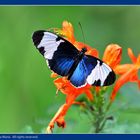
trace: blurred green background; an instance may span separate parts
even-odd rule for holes
[[[126,48],[131,47],[137,56],[140,51],[140,7],[138,6],[121,7],[117,6],[112,7],[102,6],[34,6],[1,6],[0,9],[0,53],[0,133],[43,133],[43,131],[60,106],[65,102],[65,95],[60,93],[58,97],[55,96],[56,89],[53,83],[53,79],[50,76],[50,71],[47,66],[43,57],[38,52],[33,45],[31,38],[33,32],[40,29],[45,29],[55,27],[60,28],[63,21],[66,20],[70,21],[74,25],[75,36],[78,41],[83,41],[81,30],[78,25],[79,21],[82,25],[87,44],[99,50],[100,54],[100,58],[102,58],[103,52],[107,44],[113,43],[117,43],[123,47],[123,52],[122,63],[126,63],[131,62],[128,57]],[[140,133],[140,92],[136,84],[129,83],[121,88],[120,93],[112,107],[112,113],[115,117],[114,123],[107,124],[105,132],[110,133]],[[54,133],[90,133],[91,125],[86,115],[82,114],[78,106],[71,106],[66,117],[67,127],[63,130],[60,128],[55,127]]]

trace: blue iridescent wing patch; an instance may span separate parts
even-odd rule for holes
[[[81,87],[85,85],[86,85],[87,81],[86,80],[87,77],[89,72],[88,71],[86,66],[85,65],[84,60],[81,60],[75,70],[72,75],[69,79],[72,84],[77,87]]]

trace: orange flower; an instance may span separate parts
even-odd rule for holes
[[[115,44],[111,44],[109,45],[108,45],[104,53],[103,57],[103,61],[105,62],[114,70],[116,66],[120,63],[121,59],[122,49],[119,45]]]
[[[139,53],[138,57],[135,57],[131,49],[129,47],[128,50],[128,54],[133,63],[134,64],[130,64],[118,65],[115,69],[116,73],[119,74],[120,74],[120,76],[115,84],[115,85],[110,98],[112,102],[114,100],[118,91],[121,87],[122,86],[126,83],[129,82],[137,82],[138,84],[139,89],[140,87],[140,80],[138,78],[138,71],[140,68],[140,55]]]
[[[75,41],[75,40],[73,27],[71,23],[66,21],[65,20],[62,24],[62,30],[60,31],[62,34],[62,35],[66,36],[70,43],[71,42],[73,45]]]
[[[89,100],[93,100],[93,96],[90,90],[91,85],[86,85],[85,87],[77,88],[70,84],[70,82],[64,77],[60,78],[59,78],[54,81],[55,86],[56,84],[57,89],[61,91],[62,93],[66,94],[66,103],[61,106],[58,111],[49,124],[47,130],[46,129],[47,133],[53,132],[52,131],[53,127],[54,129],[54,125],[56,122],[58,126],[63,128],[67,125],[66,124],[64,120],[65,114],[66,114],[68,110],[71,105],[76,103],[75,100],[80,94],[85,93],[87,96]]]

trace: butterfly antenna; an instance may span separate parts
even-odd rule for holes
[[[79,26],[81,30],[84,42],[85,44],[85,38],[82,26],[80,22],[79,21]]]

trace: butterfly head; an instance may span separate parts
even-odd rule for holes
[[[83,53],[87,52],[87,48],[83,47],[85,48],[82,48],[81,52]]]

